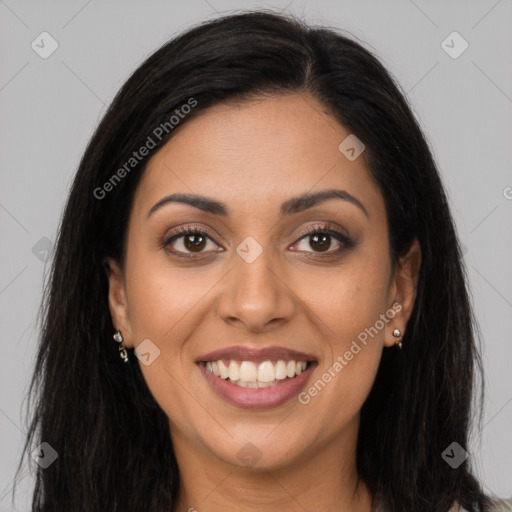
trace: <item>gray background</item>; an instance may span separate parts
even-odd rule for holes
[[[2,340],[0,391],[0,511],[10,510],[10,489],[25,433],[22,406],[34,360],[38,327],[36,320],[47,265],[43,260],[55,234],[69,186],[90,135],[119,87],[146,56],[175,34],[197,22],[240,8],[274,7],[347,30],[373,48],[403,86],[428,137],[445,181],[460,236],[466,248],[465,258],[477,316],[483,336],[487,399],[482,431],[476,431],[470,453],[488,492],[505,497],[512,497],[512,379],[511,375],[512,347],[510,333],[512,329],[512,234],[512,175],[509,149],[512,139],[512,0],[446,1],[407,0],[381,1],[282,1],[268,2],[216,0],[160,1],[30,1],[0,0],[0,131],[0,226],[1,230],[0,305]],[[441,43],[455,30],[469,43],[469,48],[456,59],[447,54]],[[46,30],[60,46],[45,60],[30,46]],[[16,504],[24,511],[31,483],[29,475],[23,481]],[[460,41],[447,39],[454,52],[462,48]]]

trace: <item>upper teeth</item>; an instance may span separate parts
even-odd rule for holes
[[[269,360],[257,364],[251,361],[240,361],[230,360],[227,366],[222,359],[217,361],[208,361],[205,366],[207,370],[224,379],[228,379],[233,382],[238,381],[239,384],[246,383],[269,383],[275,381],[294,377],[301,374],[306,369],[307,361],[291,361],[278,360],[275,364]]]

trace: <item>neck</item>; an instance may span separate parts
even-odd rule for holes
[[[366,485],[359,479],[356,469],[355,449],[357,437],[357,429],[351,429],[352,435],[329,441],[322,447],[315,446],[313,452],[306,451],[285,464],[250,468],[231,464],[214,456],[210,451],[198,449],[198,442],[193,443],[173,434],[173,443],[180,471],[180,489],[178,499],[172,512],[238,512],[242,510],[249,512],[266,512],[270,510],[280,510],[280,512],[294,512],[308,510],[335,510],[355,512],[372,512],[372,497]]]

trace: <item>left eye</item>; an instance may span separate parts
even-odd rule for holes
[[[338,232],[323,228],[325,229],[314,230],[304,235],[296,244],[297,250],[307,252],[340,252],[346,244],[345,236]],[[337,243],[338,247],[331,251],[329,251],[333,243],[333,239]],[[312,251],[307,250],[312,248]]]

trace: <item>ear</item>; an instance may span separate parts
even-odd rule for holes
[[[390,347],[402,340],[405,333],[406,326],[413,309],[416,297],[416,291],[421,263],[421,249],[417,240],[415,239],[407,253],[398,260],[395,268],[390,287],[390,291],[388,299],[388,309],[395,311],[395,316],[387,323],[384,342],[385,346]],[[400,337],[396,337],[392,334],[395,329],[399,329],[401,333]]]
[[[111,258],[107,258],[104,265],[106,270],[109,283],[109,293],[108,298],[110,311],[114,328],[121,331],[124,340],[123,343],[128,348],[133,347],[131,325],[127,300],[123,273],[118,262]]]

